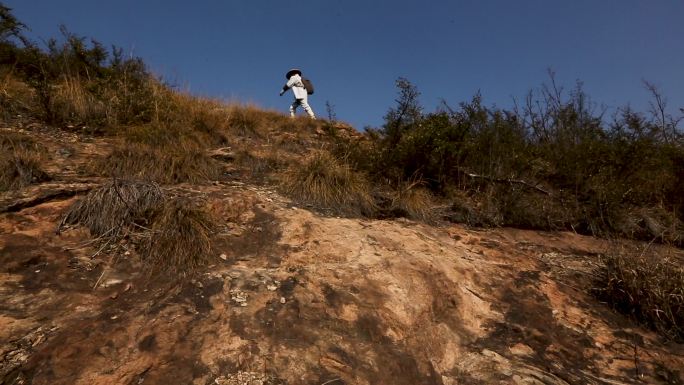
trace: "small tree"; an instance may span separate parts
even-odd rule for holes
[[[399,92],[399,98],[395,100],[397,104],[395,108],[390,108],[384,118],[385,122],[382,132],[390,149],[395,147],[399,142],[404,133],[419,122],[422,117],[422,108],[419,102],[420,93],[414,85],[407,79],[401,77],[396,80],[396,86]]]
[[[10,39],[15,37],[27,45],[27,41],[21,32],[26,29],[26,26],[13,16],[11,12],[11,8],[6,7],[4,4],[0,3],[0,44],[10,44]]]

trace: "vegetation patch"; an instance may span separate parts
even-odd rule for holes
[[[113,180],[91,191],[84,197],[72,205],[65,214],[60,224],[60,228],[70,225],[82,225],[88,228],[92,236],[100,237],[120,237],[135,224],[143,226],[147,224],[145,219],[165,201],[165,195],[157,184],[153,183],[114,179]]]
[[[94,165],[94,171],[106,176],[133,179],[150,180],[161,184],[192,183],[204,183],[220,178],[222,171],[221,164],[209,156],[206,152],[196,145],[166,146],[159,147],[139,144],[130,144],[118,148]]]
[[[8,131],[0,132],[0,191],[9,191],[18,189],[34,183],[45,181],[50,179],[49,175],[42,169],[43,155],[43,149],[33,139],[26,135]]]
[[[91,233],[105,244],[113,244],[126,237],[133,241],[145,265],[152,271],[170,271],[181,274],[190,273],[196,268],[209,262],[213,257],[212,238],[218,224],[206,207],[186,197],[169,197],[154,183],[115,179],[92,191],[69,208],[59,226],[60,230],[69,225],[81,225],[87,227]]]
[[[372,215],[375,205],[370,192],[370,185],[364,176],[336,158],[326,151],[316,151],[305,159],[301,164],[293,165],[282,175],[281,186],[283,191],[297,201],[323,208],[328,208],[341,213],[355,215]]]
[[[186,198],[176,198],[168,201],[154,213],[151,219],[153,225],[141,245],[143,260],[152,270],[170,271],[180,273],[190,272],[201,266],[206,265],[216,258],[213,252],[212,237],[217,227],[217,222],[204,206],[198,205]]]
[[[654,252],[648,254],[645,250],[641,252],[633,251],[618,251],[604,257],[604,264],[598,271],[598,277],[592,290],[593,294],[603,301],[607,302],[617,310],[641,322],[665,336],[679,342],[684,341],[684,266],[681,260],[674,257],[663,257]]]

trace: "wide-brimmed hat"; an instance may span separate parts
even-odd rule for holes
[[[286,74],[286,79],[288,79],[295,74],[297,74],[301,76],[302,72],[298,69],[290,69]]]

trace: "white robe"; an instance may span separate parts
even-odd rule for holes
[[[300,75],[294,74],[290,78],[286,84],[286,87],[292,89],[295,99],[307,99],[307,90],[305,89]]]

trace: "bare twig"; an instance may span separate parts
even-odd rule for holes
[[[458,168],[458,171],[469,177],[478,179],[482,179],[494,182],[503,183],[511,183],[520,184],[550,196],[552,194],[538,186],[522,180],[506,178],[499,178],[491,176],[485,175],[481,175],[469,172],[461,168]]]
[[[336,381],[341,381],[341,379],[340,378],[337,378],[330,380],[323,383],[320,385],[326,385],[332,383]]]

